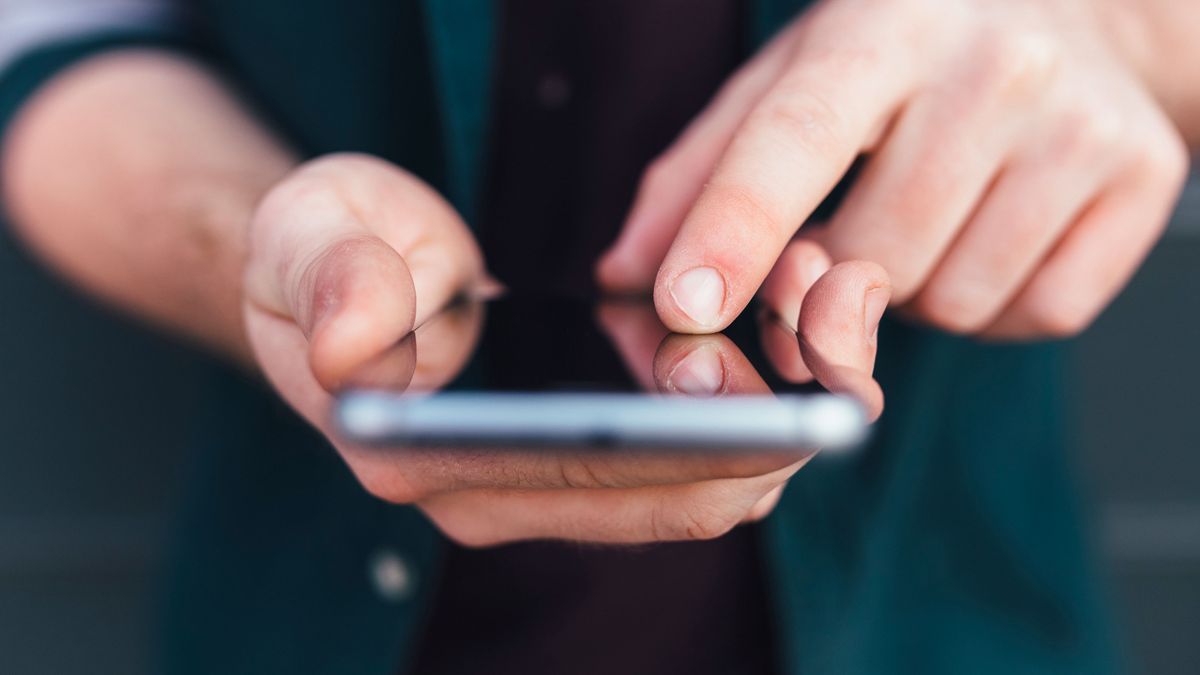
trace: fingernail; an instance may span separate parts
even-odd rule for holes
[[[715,347],[703,343],[680,361],[668,376],[667,381],[668,389],[677,391],[690,396],[712,396],[720,392],[724,384],[725,372],[720,356]]]
[[[678,308],[701,327],[710,327],[718,324],[726,290],[725,283],[720,273],[712,267],[696,267],[677,276],[670,286],[670,292]]]
[[[868,339],[873,339],[877,332],[880,321],[888,305],[890,295],[885,288],[875,288],[867,291],[864,302],[864,322],[865,334]]]

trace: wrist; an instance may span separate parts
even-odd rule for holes
[[[249,230],[256,210],[263,197],[286,173],[289,165],[280,164],[277,171],[255,172],[250,175],[210,176],[205,180],[176,180],[163,191],[167,208],[163,209],[164,221],[180,224],[180,229],[170,235],[183,234],[177,239],[178,255],[197,277],[178,290],[208,289],[196,295],[190,309],[195,318],[170,327],[193,336],[243,365],[254,368],[254,357],[244,325],[243,306],[245,299],[244,276],[248,255]]]

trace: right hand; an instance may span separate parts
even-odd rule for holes
[[[785,483],[816,450],[809,448],[770,454],[733,453],[684,456],[620,453],[603,455],[524,450],[458,452],[421,448],[378,450],[339,441],[328,420],[333,391],[357,378],[365,365],[422,388],[449,380],[473,348],[480,321],[478,314],[455,313],[430,323],[415,352],[409,333],[456,295],[489,285],[480,254],[465,225],[446,202],[411,175],[375,159],[336,155],[302,166],[267,195],[253,220],[245,308],[247,331],[262,370],[289,404],[328,437],[366,490],[387,501],[416,504],[448,537],[473,547],[540,538],[622,543],[717,537],[742,521],[767,515]],[[799,315],[800,349],[813,374],[829,388],[859,397],[875,416],[883,400],[869,373],[873,365],[878,314],[866,298],[886,297],[889,287],[882,269],[867,263],[849,263],[805,274],[811,286]],[[661,388],[688,393],[683,376],[723,382],[723,393],[763,385],[737,350],[720,336],[703,336],[690,341],[667,341],[655,356],[654,373],[634,373]],[[620,348],[643,354],[659,345],[661,330],[651,314],[649,321],[604,321]]]

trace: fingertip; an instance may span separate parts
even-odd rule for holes
[[[485,272],[476,279],[475,283],[464,289],[464,294],[466,298],[476,302],[484,302],[494,300],[502,296],[507,293],[507,289],[502,282]]]
[[[868,423],[873,423],[881,416],[884,406],[884,395],[881,387],[868,373],[852,368],[840,368],[837,374],[837,379],[826,386],[831,392],[848,395],[857,399],[862,406]]]
[[[320,323],[309,341],[309,364],[316,379],[327,390],[334,391],[344,386],[360,369],[393,347],[412,331],[412,316],[383,317],[367,308],[350,307],[339,311]]]
[[[654,301],[660,318],[666,326],[674,332],[689,334],[708,334],[721,331],[728,326],[736,312],[732,312],[726,275],[716,267],[701,264],[673,275],[661,270],[655,284]]]
[[[319,383],[329,391],[340,387],[363,365],[392,347],[412,331],[416,320],[416,291],[412,277],[403,259],[382,241],[368,238],[344,242],[335,246],[316,263],[311,286],[302,290],[311,296],[308,327],[310,367]]]
[[[831,391],[852,396],[860,401],[872,420],[879,415],[883,406],[883,392],[871,376],[876,354],[876,332],[880,318],[890,298],[890,285],[886,272],[878,265],[863,260],[836,264],[813,285],[805,299],[801,312],[799,328],[801,350],[804,360],[818,381]]]
[[[841,365],[818,359],[813,368],[817,379],[823,387],[831,393],[852,398],[862,407],[867,423],[872,423],[880,417],[884,408],[885,397],[881,387],[870,373],[870,368],[865,369],[852,365]],[[807,345],[804,350],[810,354],[814,351]]]
[[[850,312],[858,314],[862,325],[867,326],[871,323],[877,323],[891,296],[891,285],[886,271],[879,265],[866,261],[850,261],[837,264],[831,268],[814,283],[806,295],[801,311],[799,326],[800,332],[806,333],[821,329],[830,322],[844,321]],[[868,309],[868,299],[872,305]]]
[[[414,380],[418,364],[417,360],[416,341],[412,333],[381,353],[356,366],[352,372],[329,384],[335,389],[350,387],[376,389],[400,392],[407,390]],[[429,350],[422,350],[422,356]]]
[[[331,392],[338,390],[349,378],[353,369],[344,344],[348,342],[360,342],[364,321],[354,319],[353,315],[345,316],[340,312],[318,323],[309,338],[308,354],[309,366],[315,378],[322,387]]]

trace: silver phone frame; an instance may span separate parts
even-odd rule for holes
[[[856,400],[833,394],[730,395],[709,398],[633,393],[518,392],[440,392],[420,395],[358,389],[338,395],[333,418],[341,436],[352,442],[379,446],[540,447],[598,449],[613,448],[717,450],[726,451],[776,449],[832,449],[850,447],[864,440],[868,427],[866,413]]]

